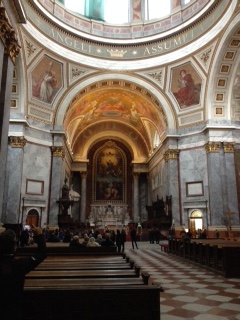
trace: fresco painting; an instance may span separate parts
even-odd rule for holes
[[[48,104],[52,103],[57,93],[62,86],[62,64],[46,56],[37,64],[37,65],[32,72],[32,98],[36,99]]]
[[[192,65],[189,62],[188,64],[182,65],[176,68],[172,72],[171,91],[176,99],[179,105],[180,109],[183,109],[200,104],[200,97],[201,91],[202,81],[200,77]]]

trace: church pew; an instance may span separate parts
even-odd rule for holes
[[[41,264],[34,270],[99,270],[103,269],[114,270],[126,270],[131,269],[130,265],[123,263],[125,264],[115,264],[93,263],[83,263],[83,264],[80,262],[72,264],[73,263],[65,264],[67,263],[62,264],[60,261],[59,263],[49,264]]]
[[[62,256],[64,255],[68,256],[75,255],[85,255],[83,256],[91,255],[89,256],[94,255],[94,256],[99,255],[99,256],[106,255],[111,255],[122,256],[122,254],[117,252],[117,248],[116,246],[106,247],[77,247],[61,246],[59,243],[59,246],[52,246],[48,244],[47,247],[47,255],[50,256],[57,256],[61,255]],[[22,256],[31,255],[35,253],[37,249],[36,244],[24,247],[18,247],[16,251],[16,256]]]
[[[40,278],[38,279],[26,278],[24,287],[27,288],[35,287],[33,288],[49,287],[64,288],[68,287],[80,288],[83,286],[132,286],[141,285],[145,284],[142,278],[137,277],[133,277],[127,278],[119,277],[111,278],[108,277],[104,278],[64,278],[52,279]]]
[[[212,239],[199,239],[196,242],[193,238],[189,247],[188,243],[184,245],[185,254],[182,254],[182,258],[196,264],[196,265],[207,268],[212,271],[224,276],[228,278],[233,277],[240,278],[240,243],[238,242],[219,239],[214,239],[212,242]],[[169,248],[178,248],[178,245],[174,244],[174,242],[181,242],[177,239],[172,239]],[[180,255],[180,251],[178,252],[170,249],[168,254],[172,254],[178,256]],[[188,254],[185,252],[190,249],[190,260]]]
[[[32,271],[26,275],[26,279],[40,279],[42,278],[49,279],[74,278],[113,278],[117,277],[128,278],[136,277],[138,276],[136,272],[135,271],[131,269],[123,270],[114,270],[105,269],[101,270],[46,270],[48,271],[42,270],[36,270]]]
[[[96,285],[76,287],[72,286],[58,287],[57,286],[29,287],[24,287],[23,320],[38,320],[42,319],[53,320],[71,320],[75,319],[94,320],[103,320],[107,319],[122,320],[137,320],[141,319],[160,320],[160,288],[156,285],[150,286],[144,285],[122,285],[100,286]]]

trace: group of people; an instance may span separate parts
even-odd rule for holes
[[[121,229],[117,229],[116,232],[114,230],[110,230],[107,228],[104,233],[105,234],[100,233],[98,230],[87,232],[83,235],[83,239],[81,242],[81,238],[82,237],[77,234],[73,235],[72,239],[69,244],[69,246],[77,246],[88,247],[109,246],[117,246],[117,251],[120,252],[124,252],[125,248],[126,237],[126,233],[124,229],[120,230]]]

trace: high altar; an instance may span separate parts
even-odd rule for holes
[[[107,226],[114,226],[116,227],[127,226],[130,221],[131,223],[130,217],[127,210],[127,205],[115,205],[110,204],[106,205],[91,205],[91,211],[89,215],[88,220],[90,224],[90,226],[96,226],[100,228],[103,228]]]

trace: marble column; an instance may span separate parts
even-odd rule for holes
[[[167,167],[167,175],[166,184],[167,182],[166,190],[167,196],[172,196],[172,219],[174,220],[175,226],[180,226],[183,222],[182,217],[182,213],[180,203],[181,200],[180,197],[179,172],[179,150],[172,149],[168,149],[165,153],[164,155],[164,159],[166,163]]]
[[[224,160],[224,164],[225,176],[224,180],[226,189],[226,203],[224,203],[224,214],[229,211],[228,210],[233,213],[231,222],[233,226],[234,224],[239,224],[238,204],[237,185],[235,170],[232,169],[235,168],[234,149],[234,143],[226,142],[223,143]]]
[[[13,75],[14,65],[16,58],[20,51],[20,47],[17,42],[15,32],[10,23],[6,14],[4,7],[0,7],[1,20],[0,39],[0,59],[1,63],[0,72],[1,70],[0,78],[1,82],[0,97],[0,144],[1,148],[0,157],[0,220],[2,220],[3,210],[3,194],[5,186],[5,172],[7,161],[8,139],[9,119],[10,115],[11,95]]]
[[[139,221],[139,214],[140,216],[139,207],[139,175],[141,174],[134,172],[133,175],[133,221],[134,223],[138,223]]]
[[[59,199],[62,187],[61,182],[62,184],[63,168],[63,160],[65,156],[64,148],[61,146],[53,146],[52,148],[51,146],[52,155],[51,176],[50,188],[49,193],[50,193],[49,200],[50,198],[48,209],[48,221],[46,222],[49,226],[53,227],[58,226],[58,224],[59,204],[57,202]]]
[[[85,222],[86,218],[86,188],[87,172],[80,172],[81,178],[81,209],[80,218],[80,222]]]
[[[26,143],[26,139],[24,137],[10,136],[9,138],[8,159],[6,167],[6,177],[4,189],[3,216],[3,223],[10,223],[14,224],[22,222],[22,214],[23,214],[21,206],[22,197],[24,197],[21,192],[22,174],[23,167],[24,147]]]
[[[209,215],[208,219],[209,225],[222,225],[222,219],[224,208],[224,197],[225,197],[223,185],[222,175],[224,175],[222,160],[219,153],[220,142],[208,142],[205,146],[205,148],[207,155],[208,181],[209,199],[205,199],[208,201],[208,207],[209,209],[207,213]]]

